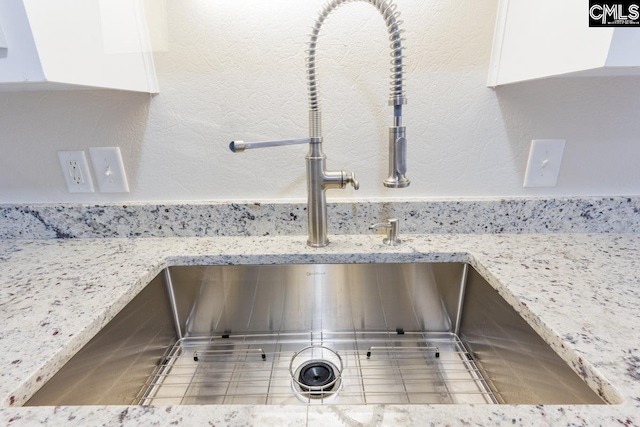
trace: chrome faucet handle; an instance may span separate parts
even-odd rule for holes
[[[344,184],[346,188],[346,185],[351,184],[355,190],[359,190],[359,183],[356,178],[355,173],[356,172],[347,173],[343,172],[343,174]]]
[[[235,153],[239,153],[243,152],[248,149],[262,148],[269,147],[277,147],[281,146],[290,145],[305,144],[313,142],[311,138],[299,138],[297,139],[281,140],[265,141],[251,142],[247,142],[240,140],[231,141],[229,145],[230,150]]]
[[[399,220],[396,218],[389,218],[386,223],[381,223],[375,224],[369,227],[372,230],[376,230],[380,228],[385,228],[387,232],[387,238],[383,239],[383,243],[390,246],[396,246],[403,242],[398,238],[399,228]]]

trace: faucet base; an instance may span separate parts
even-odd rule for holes
[[[307,240],[307,245],[311,247],[318,248],[325,247],[329,245],[330,242],[331,241],[327,240],[324,242],[313,242],[309,240]]]
[[[406,178],[402,177],[404,178],[394,180],[386,179],[383,181],[383,185],[388,188],[405,188],[409,186],[410,184],[410,180]]]

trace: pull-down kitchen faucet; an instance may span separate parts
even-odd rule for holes
[[[307,61],[307,72],[309,104],[309,137],[289,140],[253,142],[232,141],[229,146],[232,152],[241,152],[247,149],[309,143],[309,151],[306,156],[308,211],[308,228],[309,234],[307,245],[315,247],[323,247],[329,243],[327,236],[327,212],[325,190],[333,188],[345,188],[349,183],[357,190],[360,186],[353,173],[342,171],[326,171],[326,156],[322,149],[321,114],[319,106],[316,76],[316,48],[319,32],[329,14],[343,4],[358,1],[364,1],[377,8],[384,19],[388,29],[391,52],[391,89],[389,105],[393,107],[393,125],[389,129],[389,175],[383,182],[385,187],[396,188],[405,188],[411,183],[406,176],[406,129],[402,124],[402,105],[406,104],[403,86],[403,62],[399,13],[391,0],[332,0],[326,4],[313,25],[310,37]]]

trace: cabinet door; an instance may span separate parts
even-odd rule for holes
[[[6,46],[0,52],[0,83],[20,84],[26,82],[41,82],[45,80],[32,32],[23,2],[14,0],[0,1],[0,22]]]
[[[57,89],[72,86],[107,88],[156,93],[158,89],[144,8],[141,0],[0,0],[0,20],[5,30],[8,47],[4,56],[0,53],[0,82],[18,84],[27,89],[32,89],[35,83],[40,83],[40,88]]]

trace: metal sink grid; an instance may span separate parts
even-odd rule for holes
[[[234,404],[280,404],[285,405],[306,404],[371,404],[380,403],[403,404],[485,404],[499,402],[482,377],[470,354],[454,333],[407,333],[393,332],[336,332],[265,334],[219,337],[208,339],[182,339],[170,348],[163,362],[145,385],[133,403],[144,405]],[[292,358],[302,348],[316,345],[326,346],[339,354],[344,364],[339,389],[322,394],[305,393],[296,388],[289,369]],[[324,359],[321,347],[313,358]]]

